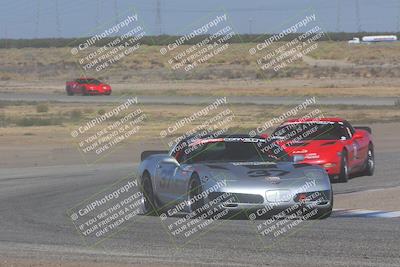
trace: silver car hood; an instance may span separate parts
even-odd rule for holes
[[[308,178],[305,175],[305,171],[314,170],[319,171],[319,169],[314,167],[314,166],[302,164],[295,164],[288,162],[271,163],[253,162],[219,162],[217,163],[208,163],[196,164],[192,165],[194,169],[206,171],[219,176],[222,175],[226,175],[226,180],[239,180],[246,179],[244,180],[253,179],[259,177],[265,178],[271,176],[278,176],[282,179],[300,179]]]
[[[227,187],[240,189],[251,188],[296,188],[307,184],[322,185],[320,184],[329,185],[329,178],[320,167],[306,164],[295,164],[291,162],[268,163],[252,162],[219,162],[217,163],[209,163],[195,164],[191,166],[199,173],[201,179],[206,178],[215,182],[221,181],[225,181]]]

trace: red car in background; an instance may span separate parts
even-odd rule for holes
[[[296,156],[296,160],[300,163],[306,163],[319,165],[325,169],[333,181],[347,182],[351,174],[373,175],[375,167],[374,152],[371,129],[368,127],[354,127],[346,120],[339,118],[323,118],[321,119],[294,119],[286,121],[275,130],[269,138],[276,139],[277,141],[289,155]]]
[[[93,78],[79,78],[72,81],[67,81],[66,84],[66,89],[67,95],[71,96],[75,94],[90,95],[110,95],[112,90],[111,91],[111,86]]]

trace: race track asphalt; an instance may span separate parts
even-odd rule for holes
[[[65,212],[83,200],[104,189],[117,180],[132,175],[137,167],[133,164],[121,163],[117,164],[78,165],[4,169],[0,169],[0,257],[18,257],[72,260],[113,263],[177,265],[234,266],[400,266],[400,218],[345,218],[334,215],[326,220],[304,221],[289,234],[284,234],[276,240],[267,239],[256,233],[256,223],[246,220],[224,220],[212,227],[197,238],[184,243],[171,239],[170,235],[163,226],[159,217],[145,216],[140,215],[123,230],[93,248],[85,245]],[[350,192],[400,186],[400,166],[398,162],[398,152],[377,152],[377,173],[371,177],[357,177],[344,184],[333,184],[335,197]],[[163,223],[172,223],[180,218],[168,218]]]
[[[72,102],[81,103],[118,103],[122,102],[131,96],[114,95],[108,96],[80,96],[82,95],[69,96],[62,94],[28,93],[8,93],[0,92],[0,100],[9,101],[28,101],[45,102],[50,101],[72,103]],[[316,97],[317,105],[345,105],[368,106],[394,106],[396,99],[389,97]],[[271,105],[275,104],[284,105],[296,105],[303,102],[310,97],[281,97],[277,96],[273,97],[267,96],[227,96],[228,104],[258,104],[263,105],[267,104]],[[138,96],[139,103],[146,104],[188,104],[192,105],[205,104],[209,104],[219,97],[195,96]]]

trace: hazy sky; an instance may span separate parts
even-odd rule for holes
[[[157,0],[0,0],[0,38],[14,38],[75,37],[86,36],[106,28],[116,22],[116,15],[122,17],[132,10],[136,10],[140,21],[145,27],[147,34],[157,34],[161,31],[167,34],[180,34],[190,32],[190,25],[197,21],[201,21],[215,13],[215,10],[224,10],[229,18],[229,22],[237,33],[266,33],[277,32],[307,14],[315,13],[317,17],[317,22],[326,31],[342,31],[353,32],[359,29],[366,31],[399,31],[400,0],[358,0],[359,11],[357,12],[357,0],[214,0],[159,0],[161,8],[157,9]],[[160,17],[156,16],[159,9]]]

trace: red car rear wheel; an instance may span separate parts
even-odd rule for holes
[[[74,95],[74,94],[69,86],[66,88],[67,95],[70,96]]]
[[[374,174],[375,166],[374,151],[373,146],[374,145],[370,144],[368,150],[368,152],[365,164],[365,168],[363,172],[363,174],[367,176],[371,176]]]
[[[89,94],[85,87],[81,87],[81,89],[82,95],[86,96],[90,95]]]
[[[347,153],[344,149],[341,154],[341,164],[339,178],[339,182],[345,183],[348,182],[349,176],[349,170],[347,157]]]

